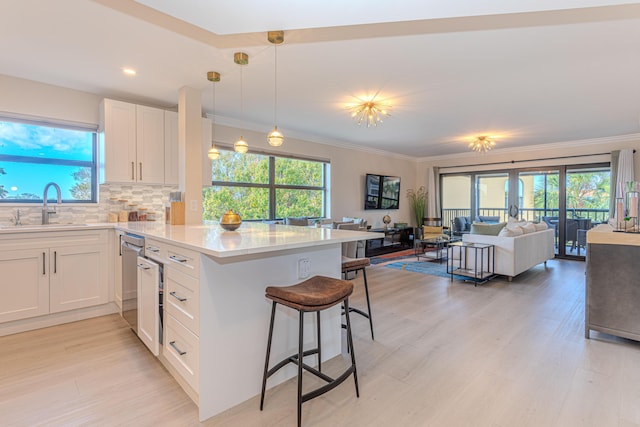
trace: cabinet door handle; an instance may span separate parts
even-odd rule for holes
[[[147,246],[146,249],[147,251],[156,253],[159,252],[159,248],[154,246]]]
[[[134,177],[135,171],[135,166],[134,162],[131,162],[131,180],[134,181],[135,181],[135,175]]]
[[[54,274],[58,273],[57,272],[57,251],[54,251]]]
[[[139,180],[142,181],[142,162],[140,162],[139,165]]]
[[[144,270],[148,270],[151,268],[147,265],[143,264],[137,264],[137,267],[142,269]]]
[[[177,296],[176,292],[175,291],[171,291],[173,292],[170,292],[170,295],[176,299],[181,302],[183,302],[187,300],[187,298]]]
[[[189,260],[186,258],[174,255],[171,255],[169,258],[174,261],[177,262],[181,263],[185,263]]]
[[[175,341],[172,341],[168,344],[181,356],[185,355],[187,352],[181,350],[175,345]]]
[[[42,274],[45,275],[46,275],[46,253],[44,252],[41,254],[43,255],[42,262],[42,268],[43,266]]]

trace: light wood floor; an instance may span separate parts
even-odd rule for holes
[[[477,288],[468,283],[374,266],[368,269],[377,340],[371,341],[366,320],[353,315],[361,397],[356,400],[352,380],[332,391],[303,405],[303,425],[314,426],[640,426],[640,344],[593,332],[591,341],[584,338],[584,262],[553,260],[517,277],[513,282],[497,279]],[[157,361],[133,335],[119,317],[114,315],[0,338],[0,425],[5,426],[198,426],[295,426],[295,384],[290,381],[268,392],[264,412],[259,411],[257,397],[199,425],[196,407]],[[351,305],[364,305],[360,278]],[[325,366],[330,371],[343,362],[338,357]],[[307,388],[316,385],[313,378],[305,378]],[[261,350],[266,343],[256,343]]]

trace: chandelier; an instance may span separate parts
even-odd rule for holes
[[[375,96],[368,100],[358,99],[359,102],[347,104],[345,107],[351,111],[351,115],[359,126],[365,123],[367,128],[383,123],[383,117],[390,117],[389,110],[391,109],[391,105],[380,101],[376,101]]]
[[[492,149],[496,143],[491,139],[487,136],[479,136],[475,139],[469,143],[469,147],[474,151],[485,153]]]

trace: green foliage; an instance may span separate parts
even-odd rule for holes
[[[219,220],[223,213],[232,208],[244,220],[272,219],[299,216],[311,216],[315,217],[323,215],[323,189],[288,188],[281,188],[285,186],[322,187],[324,178],[324,163],[289,158],[275,157],[274,186],[276,212],[270,213],[269,205],[269,156],[257,154],[240,154],[222,149],[220,158],[212,163],[212,176],[216,185],[203,189],[203,220]],[[229,185],[219,185],[223,183],[229,183]]]
[[[422,223],[424,217],[427,204],[427,192],[424,186],[421,186],[418,190],[408,189],[406,194],[410,204],[410,208],[414,215],[414,219],[416,220],[416,226],[420,226]]]
[[[77,200],[91,200],[91,168],[84,167],[79,169],[72,173],[75,183],[70,190],[72,197]]]
[[[6,198],[8,192],[4,187],[4,185],[0,185],[0,198]],[[6,173],[6,172],[3,167],[2,169],[0,166],[0,175],[5,175]]]
[[[599,172],[573,173],[567,174],[566,198],[566,205],[567,209],[606,209],[609,207],[610,177],[610,172]],[[547,175],[546,188],[544,188],[544,180],[537,181],[534,192],[534,208],[558,209],[559,197],[559,175],[558,174]],[[545,190],[546,192],[546,207],[545,204]]]

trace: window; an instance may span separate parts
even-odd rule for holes
[[[321,217],[326,215],[328,163],[319,161],[275,156],[256,153],[239,154],[228,150],[220,150],[220,158],[212,163],[212,186],[203,190],[203,220],[218,220],[227,210],[232,209],[240,214],[243,220],[281,219],[287,217]]]
[[[0,203],[42,203],[43,191],[47,183],[54,182],[60,186],[63,203],[84,203],[97,201],[96,156],[96,129],[15,119],[0,117]],[[56,197],[55,191],[50,191],[47,197],[51,200]]]

